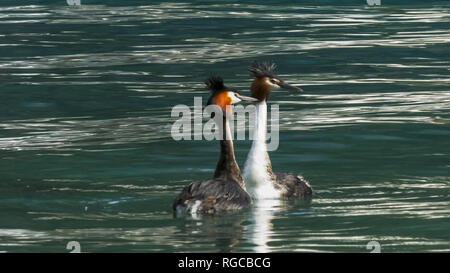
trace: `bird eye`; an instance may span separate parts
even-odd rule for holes
[[[277,83],[274,79],[270,79],[270,81],[272,84],[276,84]]]

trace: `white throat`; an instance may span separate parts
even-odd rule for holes
[[[267,134],[267,105],[265,100],[256,104],[256,122],[254,130],[252,147],[251,148],[244,166],[243,176],[247,189],[254,198],[261,199],[279,198],[279,194],[275,189],[273,185],[273,178],[271,172],[271,165],[269,156],[267,150],[266,138]]]
[[[222,119],[223,124],[217,123],[216,124],[218,125],[219,129],[219,131],[221,139],[224,138],[226,138],[223,140],[230,140],[232,144],[233,142],[233,138],[232,136],[230,127],[228,117],[224,119]],[[224,133],[224,129],[225,131],[225,136]]]

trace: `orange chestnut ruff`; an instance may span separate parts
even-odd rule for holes
[[[232,98],[230,97],[228,92],[221,92],[220,94],[216,95],[216,97],[214,99],[214,104],[218,105],[222,110],[230,114],[232,114],[231,103],[232,105]],[[227,107],[227,105],[230,105],[230,107]]]

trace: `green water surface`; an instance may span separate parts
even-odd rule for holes
[[[232,3],[228,1],[169,2],[135,1],[82,1],[82,6],[72,7],[61,1],[5,1],[0,4],[0,252],[65,252],[68,241],[79,241],[82,252],[368,252],[368,241],[378,241],[382,252],[429,252],[450,251],[450,4],[446,1],[411,1],[369,6],[363,1],[257,1]],[[212,73],[222,76],[228,85],[247,95],[251,80],[247,68],[253,60],[277,62],[280,77],[303,88],[305,93],[295,94],[281,90],[272,92],[269,105],[278,104],[280,108],[280,146],[270,153],[274,171],[303,175],[314,188],[314,196],[310,202],[289,200],[273,203],[256,202],[253,210],[211,217],[173,217],[171,202],[186,184],[212,176],[218,156],[218,143],[214,141],[174,141],[170,133],[172,123],[171,108],[178,104],[193,105],[195,95],[207,99],[208,93],[202,81]],[[242,169],[251,140],[237,140],[235,144],[237,160]]]

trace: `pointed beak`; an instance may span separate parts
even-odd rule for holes
[[[302,92],[304,91],[300,88],[289,84],[282,81],[278,83],[278,87],[279,86],[282,88],[298,92]]]
[[[243,101],[255,102],[259,102],[259,100],[255,98],[246,96],[243,96],[239,94],[235,94],[237,95],[235,96]]]

